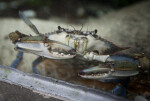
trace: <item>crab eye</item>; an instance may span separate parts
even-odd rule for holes
[[[97,32],[97,29],[94,30],[96,35]]]
[[[61,30],[61,28],[62,27],[58,26],[58,30]]]

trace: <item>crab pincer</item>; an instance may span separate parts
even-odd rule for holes
[[[68,59],[72,58],[76,56],[76,50],[73,48],[67,45],[57,41],[46,39],[46,43],[43,42],[44,39],[45,41],[45,36],[27,36],[20,38],[19,36],[17,40],[15,35],[15,43],[13,43],[17,46],[14,48],[18,51],[31,53],[41,56],[46,57],[52,59]],[[14,39],[12,35],[11,34],[11,38],[10,39]],[[15,31],[13,34],[17,35],[16,34]],[[14,41],[14,40],[11,40],[13,41]]]

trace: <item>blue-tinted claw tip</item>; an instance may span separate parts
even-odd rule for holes
[[[78,74],[80,77],[80,75],[84,75],[85,73],[82,71],[81,70]]]

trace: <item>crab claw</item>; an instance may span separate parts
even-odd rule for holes
[[[76,53],[75,49],[74,49],[71,47],[59,42],[51,40],[47,40],[49,41],[46,43],[41,42],[43,41],[36,42],[38,41],[34,42],[35,41],[29,42],[16,42],[16,47],[15,49],[19,51],[31,53],[41,56],[46,57],[52,59],[69,59],[75,57]]]
[[[112,79],[125,77],[134,76],[138,74],[140,72],[136,70],[132,71],[127,70],[129,71],[125,70],[127,71],[113,70],[111,68],[105,67],[100,67],[98,66],[96,67],[85,69],[79,72],[79,76],[86,79]]]
[[[97,66],[98,67],[94,67],[82,70],[83,71],[80,71],[78,75],[83,78],[90,79],[97,79],[106,78],[110,76],[110,72],[109,74],[110,69],[108,68],[100,68]]]

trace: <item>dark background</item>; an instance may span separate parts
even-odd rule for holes
[[[0,17],[18,17],[18,12],[19,10],[23,11],[28,10],[33,10],[36,14],[37,15],[33,17],[35,17],[43,19],[47,19],[51,17],[51,16],[64,17],[73,20],[80,19],[84,19],[89,17],[93,17],[95,18],[100,17],[107,13],[111,11],[117,10],[123,8],[123,7],[131,5],[140,1],[145,1],[143,0],[90,0],[92,1],[84,0],[1,0],[0,3]]]

